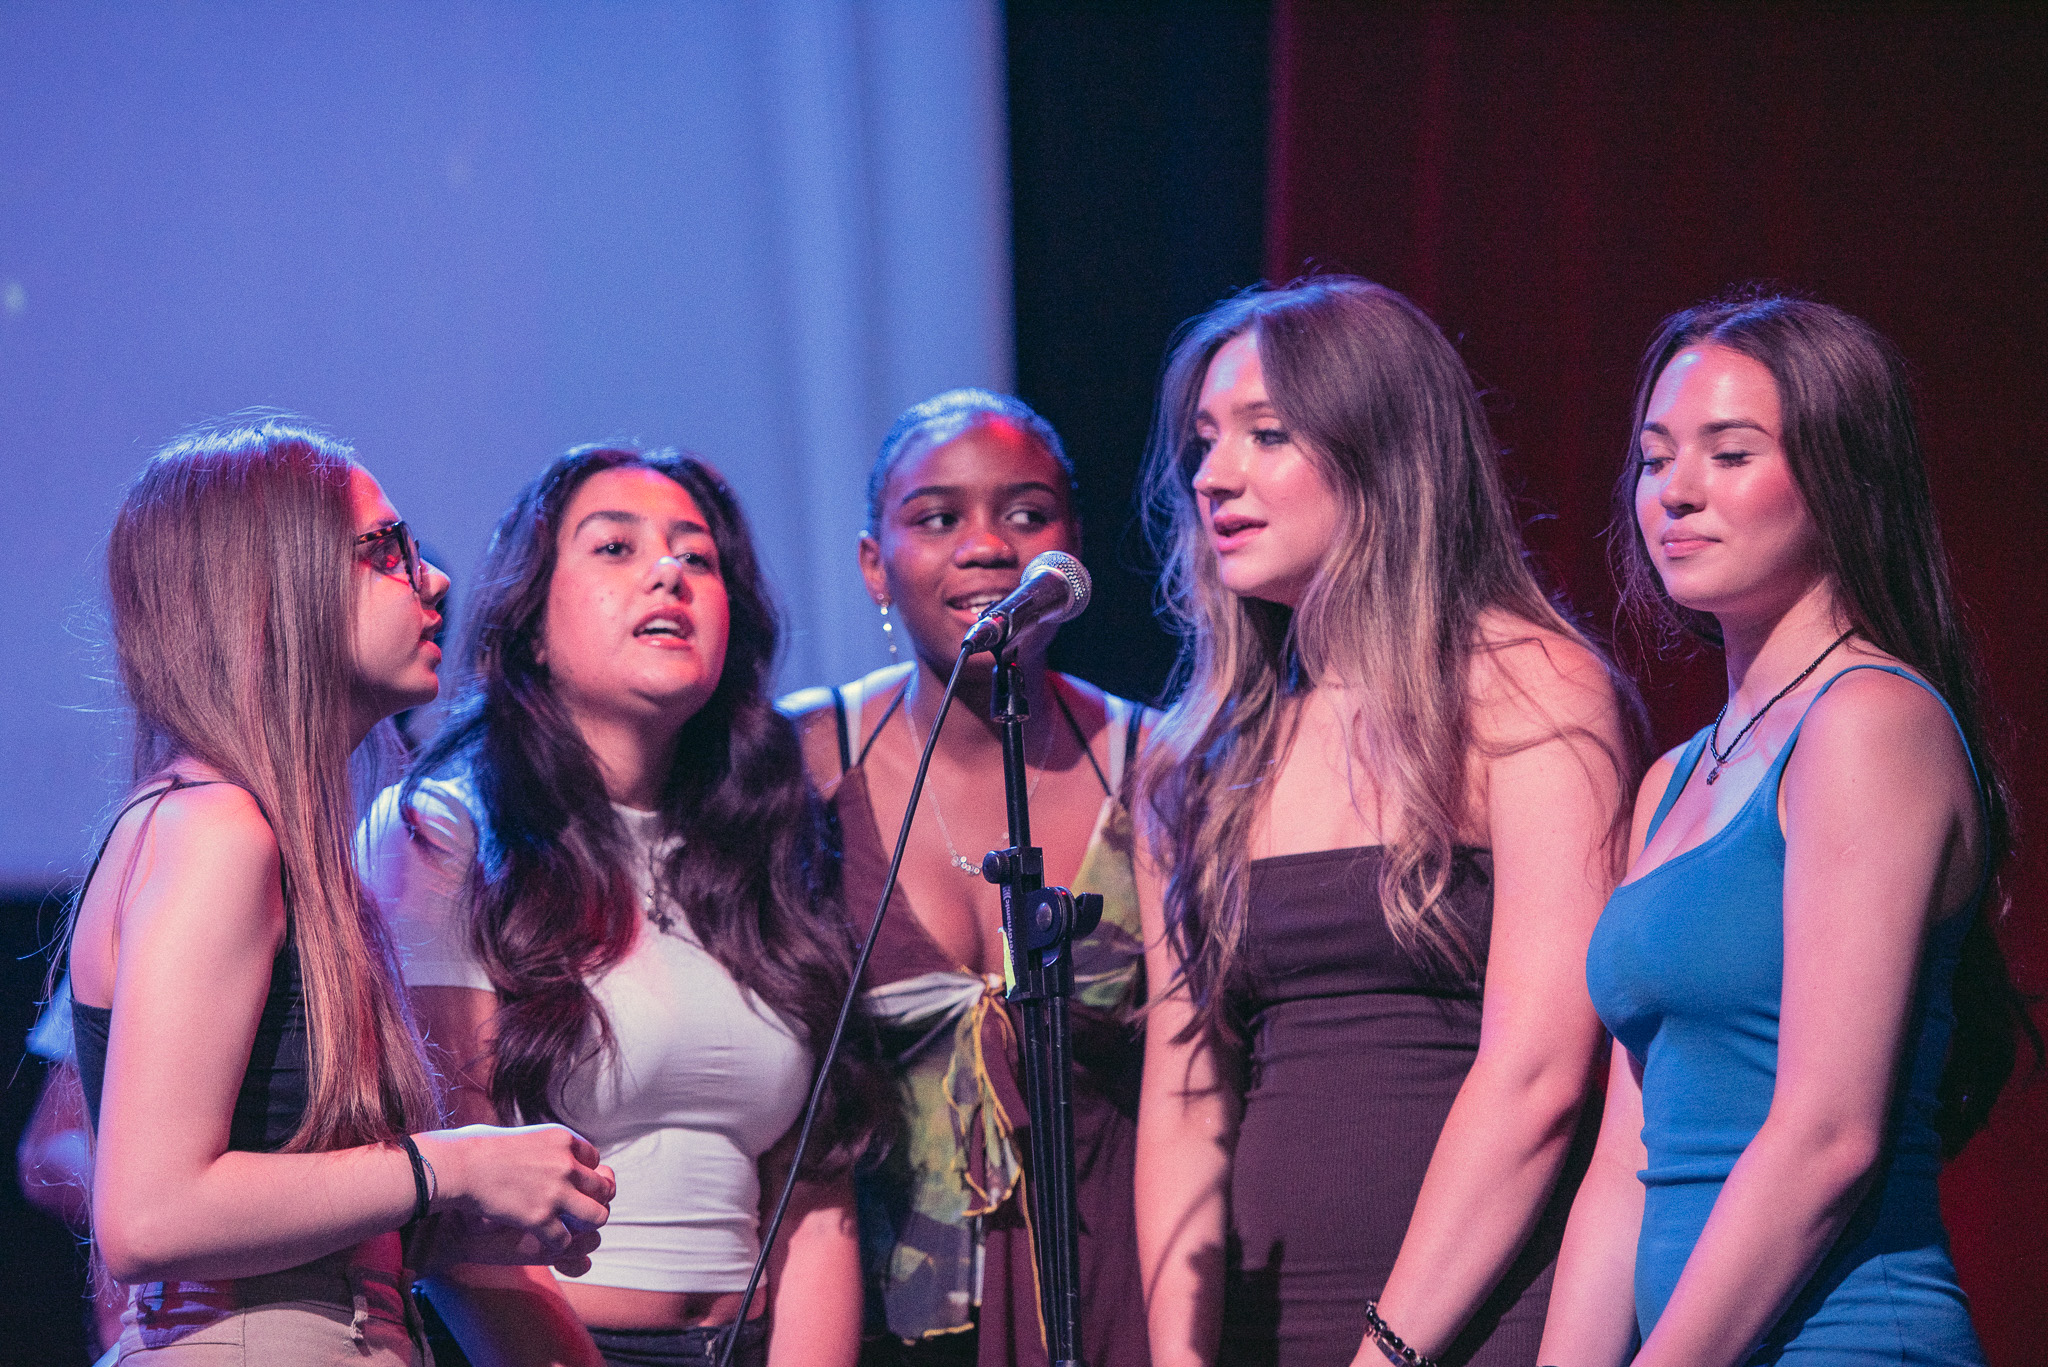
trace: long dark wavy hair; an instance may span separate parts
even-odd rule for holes
[[[628,843],[592,753],[555,694],[538,650],[563,514],[581,483],[604,470],[642,467],[667,476],[692,495],[715,542],[729,603],[730,636],[722,674],[710,699],[681,729],[660,801],[663,831],[681,837],[656,875],[706,949],[741,985],[805,1031],[815,1059],[828,1040],[851,973],[852,939],[837,896],[837,861],[824,809],[805,777],[796,731],[766,697],[781,628],[742,512],[722,476],[690,455],[593,445],[571,449],[524,488],[496,527],[480,571],[463,638],[464,678],[447,724],[407,775],[402,806],[415,838],[425,838],[413,812],[416,789],[429,776],[466,772],[481,806],[471,934],[501,1002],[493,1045],[492,1098],[502,1118],[556,1119],[563,1077],[614,1043],[609,1024],[586,983],[628,953],[643,920],[629,869]],[[811,1173],[839,1172],[860,1157],[874,1133],[879,1080],[857,1040],[830,1082],[820,1121],[828,1138],[805,1162]]]
[[[1324,678],[1358,682],[1363,717],[1353,742],[1399,819],[1380,868],[1380,908],[1395,939],[1421,963],[1470,982],[1483,976],[1484,951],[1445,910],[1468,806],[1468,763],[1478,742],[1471,719],[1470,679],[1475,656],[1546,632],[1601,654],[1546,596],[1527,563],[1484,409],[1463,361],[1432,320],[1397,291],[1354,277],[1322,276],[1238,295],[1186,324],[1177,336],[1165,369],[1143,476],[1150,539],[1163,564],[1162,606],[1183,637],[1178,673],[1187,684],[1158,726],[1138,771],[1139,792],[1154,816],[1155,857],[1166,871],[1166,926],[1197,1013],[1190,1030],[1230,1027],[1225,1001],[1243,961],[1250,835],[1270,787],[1264,780],[1293,733],[1287,695]],[[1224,590],[1192,480],[1201,458],[1194,421],[1209,364],[1226,342],[1254,334],[1272,403],[1340,504],[1337,536],[1297,609]],[[1605,854],[1617,878],[1627,851],[1628,794],[1640,772],[1643,729],[1633,687],[1609,665],[1620,725],[1619,743],[1561,724],[1554,735],[1585,743],[1611,769],[1617,794]],[[1485,640],[1482,618],[1517,624],[1510,639]]]
[[[2043,1045],[2008,972],[1993,929],[2011,905],[2002,872],[2015,843],[2009,786],[1987,732],[1982,667],[1957,602],[1929,488],[1905,363],[1893,345],[1861,319],[1814,300],[1749,290],[1673,314],[1662,323],[1644,355],[1635,396],[1629,449],[1617,484],[1609,537],[1625,609],[1670,641],[1688,634],[1718,647],[1722,636],[1716,618],[1672,601],[1648,554],[1636,516],[1640,432],[1657,378],[1680,350],[1710,342],[1753,359],[1772,373],[1782,405],[1782,443],[1793,478],[1820,533],[1825,564],[1841,609],[1857,634],[1927,678],[1953,709],[1983,789],[1990,884],[1964,942],[1954,987],[1956,1024],[1935,1122],[1950,1155],[1984,1124],[2017,1059],[2019,1037],[2028,1037],[2039,1060]]]

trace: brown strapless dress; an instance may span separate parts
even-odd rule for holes
[[[1394,1264],[1438,1136],[1477,1051],[1481,1018],[1479,986],[1470,976],[1421,965],[1394,940],[1381,909],[1377,888],[1382,850],[1368,847],[1276,857],[1251,864],[1247,970],[1232,1003],[1250,1041],[1244,1111],[1233,1161],[1221,1363],[1345,1367],[1365,1335],[1364,1305],[1379,1295]],[[1583,1123],[1573,1156],[1529,1243],[1453,1346],[1440,1356],[1446,1366],[1529,1367],[1535,1363],[1558,1244],[1598,1120]],[[1485,851],[1461,851],[1448,907],[1482,960],[1491,923],[1491,857]]]

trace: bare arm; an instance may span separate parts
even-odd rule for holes
[[[425,1281],[427,1292],[474,1367],[604,1367],[600,1353],[546,1268],[453,1262],[432,1271]],[[493,993],[461,987],[419,987],[410,992],[415,1015],[428,1041],[430,1057],[449,1087],[447,1105],[455,1122],[488,1123],[496,1115],[489,1098],[488,1040],[496,1003]]]
[[[1509,647],[1493,657],[1500,685],[1474,693],[1500,700],[1478,705],[1480,735],[1509,750],[1488,764],[1486,809],[1494,861],[1493,913],[1478,1052],[1438,1138],[1404,1241],[1379,1303],[1381,1316],[1414,1350],[1433,1357],[1450,1344],[1520,1251],[1536,1224],[1569,1150],[1604,1036],[1585,986],[1585,955],[1591,931],[1613,883],[1614,821],[1624,799],[1624,777],[1592,737],[1620,752],[1620,729],[1604,667],[1583,648],[1553,639]],[[1379,1345],[1367,1337],[1355,1357],[1359,1364],[1384,1363]]]
[[[1623,1367],[1637,1346],[1632,1283],[1645,1194],[1637,1174],[1648,1165],[1641,1135],[1643,1123],[1639,1073],[1624,1047],[1613,1042],[1601,1130],[1593,1159],[1575,1200],[1556,1269],[1539,1361],[1569,1363],[1576,1367]],[[1675,773],[1676,751],[1654,763],[1643,782],[1635,808],[1630,861],[1639,858],[1647,839],[1649,823]]]
[[[1584,1367],[1625,1367],[1636,1347],[1636,1323],[1632,1290],[1636,1251],[1644,1205],[1644,1189],[1637,1175],[1648,1162],[1641,1140],[1642,1108],[1639,1078],[1628,1052],[1617,1043],[1611,1046],[1611,1062],[1599,1143],[1576,1198],[1558,1259],[1538,1361]]]
[[[1884,674],[1858,673],[1841,680],[1809,713],[1780,789],[1785,832],[1784,961],[1776,1083],[1768,1116],[1727,1180],[1664,1312],[1636,1360],[1640,1367],[1716,1367],[1740,1362],[1775,1323],[1843,1229],[1877,1170],[1928,925],[1974,887],[1980,830],[1963,747],[1940,704],[1916,685]]]
[[[1175,1040],[1195,1015],[1185,987],[1173,986],[1179,963],[1165,936],[1161,878],[1150,862],[1142,835],[1136,860],[1148,979],[1155,997],[1147,1020],[1135,1162],[1138,1251],[1154,1367],[1191,1367],[1215,1362],[1221,1326],[1225,1227],[1231,1154],[1243,1101],[1230,1059],[1207,1039]]]
[[[252,798],[224,785],[173,794],[141,831],[129,876],[95,893],[73,945],[76,989],[86,1000],[111,977],[113,1014],[92,1195],[96,1238],[111,1271],[121,1281],[235,1278],[281,1270],[396,1229],[412,1217],[415,1199],[409,1160],[395,1144],[304,1154],[229,1152],[229,1127],[285,925],[276,842]],[[417,1137],[441,1181],[437,1209],[483,1212],[531,1238],[536,1257],[577,1257],[594,1243],[611,1193],[589,1146],[558,1126],[492,1136],[438,1132]]]
[[[776,705],[793,723],[799,736],[805,767],[813,785],[825,799],[829,799],[843,777],[839,747],[837,715],[830,688],[820,686],[799,690],[778,700]]]
[[[798,1181],[781,1231],[771,1252],[767,1272],[771,1312],[775,1313],[769,1349],[769,1367],[853,1367],[859,1355],[864,1304],[851,1178],[822,1182]],[[794,1132],[762,1161],[762,1231],[787,1173],[787,1159]]]

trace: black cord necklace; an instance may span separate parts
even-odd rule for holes
[[[1823,661],[1854,634],[1853,628],[1837,638],[1798,675],[1760,708],[1738,732],[1724,752],[1718,745],[1719,727],[1732,700],[1732,696],[1717,715],[1710,738],[1709,749],[1715,762],[1706,779],[1706,784],[1710,786],[1717,780],[1722,768],[1734,754],[1744,739],[1776,702],[1782,699],[1817,670]]]

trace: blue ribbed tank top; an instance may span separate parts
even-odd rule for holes
[[[1774,1093],[1784,958],[1784,837],[1776,811],[1782,775],[1803,726],[1803,716],[1754,791],[1723,830],[1615,890],[1592,935],[1586,972],[1592,1000],[1604,1023],[1642,1069],[1646,1199],[1634,1273],[1638,1328],[1646,1337],[1660,1317],[1731,1169],[1762,1126]],[[1977,910],[1972,904],[1932,928],[1925,944],[1880,1171],[1834,1248],[1748,1361],[1752,1363],[1969,1365],[1984,1363],[1953,1268],[1937,1202],[1941,1142],[1932,1122],[1953,1026],[1952,989],[1962,939]],[[1706,751],[1711,727],[1688,742],[1647,831],[1653,837]],[[1874,668],[1930,687],[1903,668],[1859,664],[1834,675],[1813,697],[1816,703],[1841,676]]]

